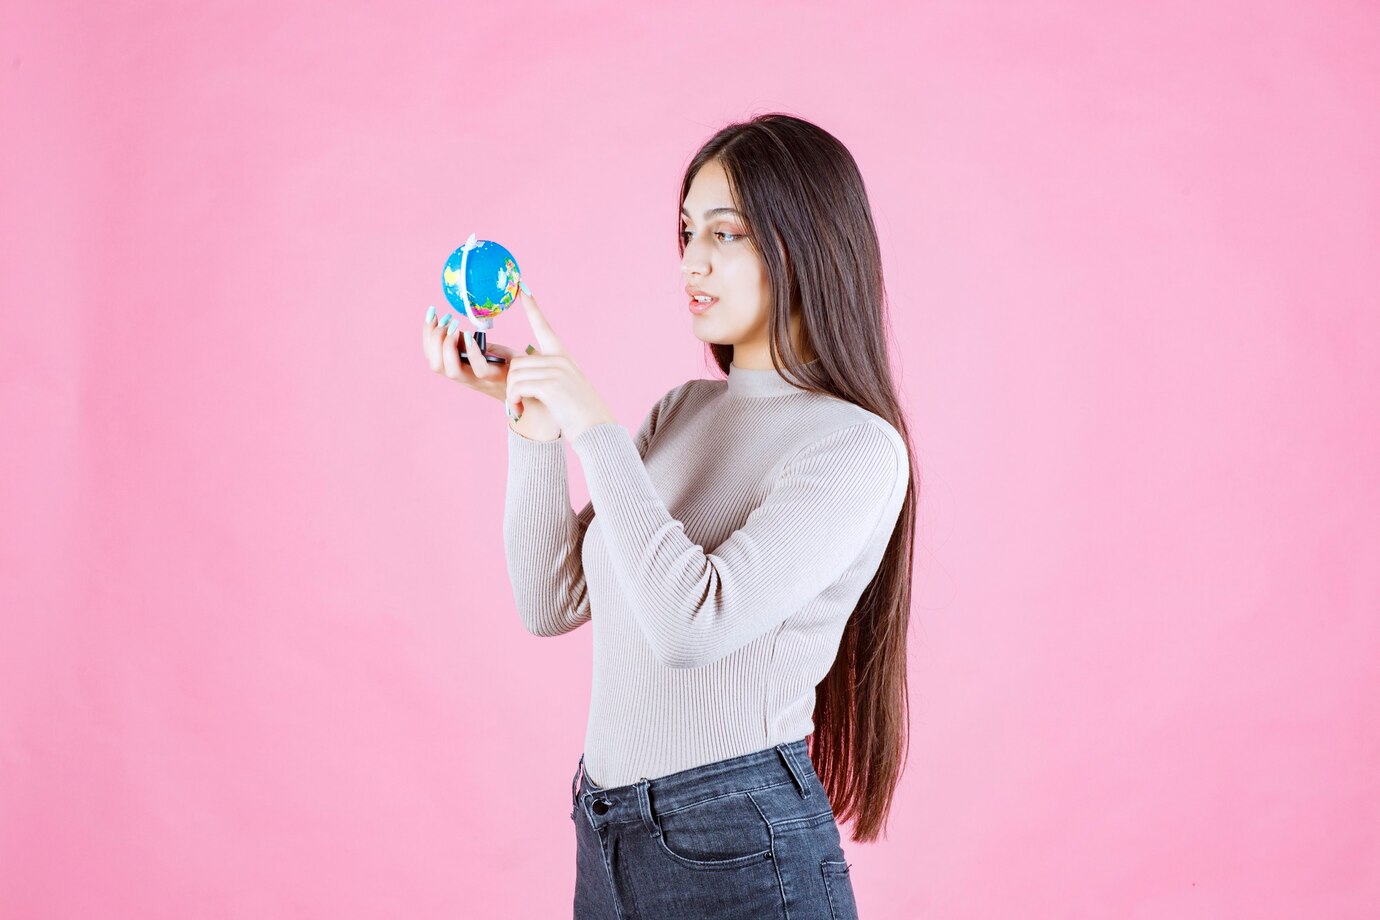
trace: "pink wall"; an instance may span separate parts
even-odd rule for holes
[[[820,122],[850,145],[865,172],[885,250],[898,367],[915,430],[923,493],[913,632],[911,757],[885,843],[847,846],[862,914],[871,918],[1363,918],[1380,912],[1380,424],[1380,182],[1380,8],[1362,3],[981,4],[657,4],[603,13],[578,4],[103,4],[25,0],[0,6],[0,281],[5,475],[0,482],[0,918],[568,917],[575,865],[568,793],[586,719],[590,631],[544,642],[522,631],[505,576],[500,529],[506,419],[500,406],[428,372],[417,337],[445,255],[473,231],[513,247],[554,325],[629,427],[672,384],[710,372],[681,305],[673,225],[679,174],[697,145],[726,121],[780,108]],[[500,319],[492,340],[522,347],[530,335],[520,314]]]

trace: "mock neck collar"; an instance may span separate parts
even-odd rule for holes
[[[733,396],[750,398],[789,395],[802,392],[800,388],[791,383],[774,368],[754,369],[741,368],[730,362],[727,381],[728,393]],[[802,368],[815,368],[820,361],[818,357],[800,366]]]

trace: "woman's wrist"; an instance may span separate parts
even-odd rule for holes
[[[548,420],[539,418],[536,413],[526,414],[516,422],[510,420],[508,424],[511,431],[529,440],[538,441],[550,441],[561,437],[561,429]]]

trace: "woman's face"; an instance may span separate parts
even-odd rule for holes
[[[771,367],[768,348],[771,295],[769,279],[753,239],[747,238],[745,225],[734,208],[727,175],[717,161],[709,161],[696,173],[682,206],[681,231],[685,246],[681,269],[685,287],[699,289],[718,299],[704,311],[690,313],[694,335],[706,343],[735,345],[734,363],[742,367]],[[693,298],[687,295],[687,310],[694,305]]]

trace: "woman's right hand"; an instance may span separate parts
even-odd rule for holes
[[[451,315],[448,324],[443,326],[436,316],[434,307],[430,307],[425,317],[422,335],[423,351],[433,371],[502,402],[506,400],[507,378],[514,351],[506,346],[486,341],[486,350],[508,359],[500,364],[486,361],[471,333],[463,336],[468,365],[460,361],[461,319]],[[560,432],[548,410],[535,398],[528,397],[517,401],[518,419],[511,420],[512,427],[520,434],[534,440],[550,440],[558,436]]]

